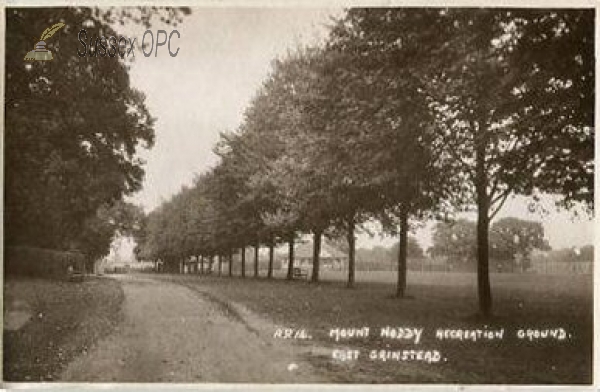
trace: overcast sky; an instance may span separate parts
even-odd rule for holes
[[[145,58],[138,53],[131,69],[132,84],[147,95],[146,103],[156,119],[156,143],[153,149],[142,155],[147,162],[144,189],[131,200],[149,211],[174,194],[184,185],[191,184],[196,174],[206,171],[218,161],[212,151],[221,131],[234,130],[240,123],[244,110],[268,73],[273,59],[301,43],[311,43],[323,38],[331,15],[339,15],[342,10],[301,8],[292,10],[281,8],[266,9],[236,8],[194,8],[192,13],[177,28],[181,35],[180,40],[173,36],[172,51],[178,46],[180,50],[176,58],[169,57],[166,47],[161,47],[156,57]],[[530,213],[523,197],[507,203],[499,217],[511,216],[542,221],[552,247],[579,246],[593,242],[593,223],[584,218],[573,220],[572,214],[552,212],[541,219],[540,215]],[[390,245],[394,240],[360,235],[357,246],[370,247],[379,244]],[[429,225],[416,234],[424,248],[431,245]],[[137,37],[139,43],[145,30],[141,25],[127,28],[127,33]]]

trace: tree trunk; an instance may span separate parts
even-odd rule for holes
[[[491,315],[492,307],[492,302],[489,271],[489,197],[487,193],[487,175],[485,165],[485,145],[479,143],[484,147],[478,147],[476,153],[476,176],[477,206],[478,210],[477,231],[477,276],[478,288],[479,310],[483,316],[487,316]]]
[[[229,258],[228,271],[229,277],[232,277],[233,273],[232,264],[233,266],[233,251],[231,248],[229,251],[228,260]]]
[[[347,287],[350,288],[354,287],[355,277],[355,226],[354,215],[348,221],[348,226],[347,239],[349,248],[348,257],[348,278]]]
[[[258,242],[255,246],[254,259],[254,277],[257,278],[258,278],[259,270],[259,250],[260,248]]]
[[[244,278],[245,276],[245,260],[245,247],[242,247],[241,250],[241,277]]]
[[[489,273],[489,219],[487,209],[483,212],[479,206],[477,228],[477,252],[478,262],[477,266],[478,280],[479,309],[482,315],[487,316],[491,315],[492,305],[492,300]]]
[[[267,276],[270,280],[273,276],[273,272],[274,254],[274,242],[272,238],[269,244],[269,257],[268,272]]]
[[[288,263],[288,268],[286,280],[291,280],[293,279],[294,257],[294,233],[291,233],[290,237],[289,238],[289,242]]]
[[[313,237],[313,266],[311,282],[319,282],[320,258],[321,246],[322,232],[321,230],[315,230]]]
[[[220,253],[218,256],[218,276],[221,276],[222,272],[222,256]]]
[[[407,275],[407,250],[408,228],[408,211],[405,206],[401,206],[400,215],[399,248],[398,256],[397,287],[396,296],[402,299],[405,295]]]

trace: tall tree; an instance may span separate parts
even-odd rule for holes
[[[422,69],[432,47],[439,39],[436,29],[438,11],[431,9],[352,9],[334,26],[328,47],[338,58],[336,69],[341,98],[335,109],[344,113],[344,129],[357,129],[349,140],[356,156],[360,156],[361,169],[373,194],[369,205],[363,209],[375,215],[382,221],[386,231],[399,234],[397,297],[404,297],[406,287],[407,253],[409,218],[423,218],[426,214],[432,215],[442,209],[442,202],[455,192],[461,175],[448,161],[435,141],[433,129],[433,114],[429,108]]]
[[[593,49],[594,13],[590,10],[505,10],[499,9],[443,11],[442,16],[452,21],[447,27],[444,41],[436,52],[439,61],[431,70],[428,92],[432,107],[436,111],[439,136],[448,151],[468,176],[468,193],[477,206],[477,247],[479,310],[485,316],[492,312],[492,303],[489,273],[489,224],[510,196],[516,194],[530,195],[540,192],[561,193],[565,204],[584,200],[592,208],[593,138]]]
[[[84,24],[90,35],[117,35],[114,26],[116,21],[127,19],[148,24],[157,11],[144,7],[120,12],[114,9],[70,8],[12,8],[7,13],[5,92],[5,153],[5,194],[6,245],[23,244],[62,249],[81,246],[87,239],[81,237],[85,227],[103,208],[138,190],[144,174],[139,153],[141,149],[151,147],[154,141],[153,120],[144,103],[144,95],[131,86],[125,60],[102,61],[77,55],[77,34]],[[58,22],[66,24],[47,42],[54,55],[54,61],[26,63],[22,59],[35,43],[31,38]],[[181,11],[171,8],[167,13],[180,21]]]
[[[323,126],[323,118],[310,111],[318,95],[318,71],[322,54],[320,48],[299,48],[274,62],[272,73],[247,114],[245,126],[259,136],[261,149],[262,164],[255,173],[254,178],[255,189],[259,189],[261,193],[263,223],[267,226],[267,237],[277,234],[281,237],[289,237],[289,231],[313,231],[315,239],[319,239],[328,222],[326,195],[328,191],[327,183],[313,165],[313,159],[307,152],[311,144],[316,142],[311,130],[318,126]],[[313,259],[313,281],[318,281],[318,256]]]

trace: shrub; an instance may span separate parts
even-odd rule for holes
[[[74,270],[83,271],[85,263],[85,257],[83,253],[72,251],[63,251],[31,247],[19,246],[5,247],[4,258],[4,270],[6,275],[12,275],[38,277],[66,278],[69,265],[73,265]]]

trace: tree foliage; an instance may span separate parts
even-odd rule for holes
[[[59,249],[83,248],[95,255],[105,253],[109,229],[104,218],[122,198],[140,189],[144,175],[143,162],[139,157],[140,150],[152,147],[154,140],[154,120],[144,103],[144,94],[131,86],[125,60],[115,58],[99,61],[95,58],[79,57],[76,49],[78,32],[84,25],[90,35],[117,35],[113,22],[130,18],[132,11],[149,24],[153,16],[170,15],[176,19],[181,17],[181,10],[133,9],[122,8],[117,16],[115,9],[69,8],[9,8],[7,12],[5,85],[5,217],[7,245],[29,245]],[[49,26],[59,22],[66,24],[47,44],[54,55],[54,61],[24,63],[23,58],[36,42],[31,40]],[[98,245],[88,236],[99,234]]]
[[[533,250],[545,251],[550,249],[548,242],[545,238],[543,226],[540,222],[532,221],[509,217],[500,219],[491,226],[490,233],[490,255],[492,259],[507,261],[514,265],[517,259],[528,260]],[[477,259],[477,226],[475,222],[461,218],[455,222],[447,223],[438,223],[434,229],[433,238],[433,245],[429,252],[432,257],[447,257],[449,262],[456,265],[474,265]]]
[[[313,280],[318,280],[318,246],[322,235],[345,238],[349,257],[348,286],[354,283],[355,233],[364,221],[379,220],[387,232],[399,235],[397,295],[403,297],[406,284],[406,258],[412,246],[408,234],[412,222],[429,218],[449,218],[467,209],[477,209],[477,223],[461,220],[437,224],[432,253],[463,261],[477,260],[480,311],[488,316],[492,306],[489,276],[489,257],[513,259],[547,247],[540,223],[511,219],[493,221],[510,196],[517,194],[534,198],[543,193],[562,194],[562,207],[582,202],[593,211],[593,105],[594,99],[593,10],[559,10],[399,8],[348,9],[330,28],[330,34],[323,44],[299,48],[274,61],[272,70],[248,107],[241,125],[232,132],[223,133],[215,150],[221,162],[199,178],[190,190],[184,190],[148,216],[145,246],[152,257],[183,258],[199,254],[227,254],[232,249],[294,241],[296,233],[312,233],[315,240]]]

